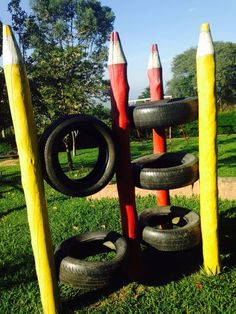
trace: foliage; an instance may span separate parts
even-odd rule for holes
[[[12,23],[13,31],[18,34],[18,40],[20,49],[22,54],[23,60],[26,60],[26,50],[28,47],[26,40],[25,42],[26,25],[26,20],[28,17],[27,13],[20,7],[21,0],[11,0],[11,1],[8,5],[8,11],[11,13],[12,17]]]
[[[102,6],[100,2],[96,0],[31,0],[32,15],[23,11],[20,4],[22,0],[11,0],[8,7],[12,16],[13,30],[17,33],[21,50],[24,57],[30,84],[34,110],[38,127],[42,130],[53,119],[62,114],[90,112],[93,107],[93,112],[107,99],[109,88],[108,81],[104,79],[104,71],[107,58],[107,50],[106,43],[113,28],[114,14],[108,6]],[[99,107],[97,114],[101,111]]]
[[[236,100],[236,57],[236,44],[229,42],[215,42],[214,44],[216,63],[216,93],[218,102],[220,107],[222,107],[224,103],[229,104],[233,104]],[[173,60],[172,64],[172,68],[173,78],[167,82],[167,93],[175,97],[182,97],[193,96],[197,95],[196,72],[196,48],[190,48],[181,54],[177,55]]]
[[[1,116],[0,123],[0,129],[2,133],[2,137],[5,137],[6,133],[6,130],[12,125],[12,121],[10,111],[7,100],[7,91],[4,74],[2,68],[0,68],[0,86],[1,90],[0,97],[0,118]]]
[[[218,135],[217,143],[218,151],[218,175],[221,177],[236,177],[236,165],[235,148],[236,134],[224,135]],[[195,154],[197,157],[198,153],[198,137],[188,137],[188,133],[186,132],[187,137],[185,138],[183,134],[179,134],[180,138],[174,138],[170,141],[167,137],[167,151],[172,151],[174,152],[183,151]],[[138,141],[131,141],[131,159],[133,159],[153,153],[153,149],[151,136],[149,140],[145,140],[141,139]],[[91,165],[96,159],[97,150],[95,149],[94,153],[92,154],[83,154],[81,149],[79,148],[77,157],[79,158],[80,166],[85,168],[89,163],[91,167]],[[0,154],[7,155],[8,151],[6,149],[15,150],[15,142],[6,140],[0,142]],[[2,167],[0,165],[0,172]],[[89,152],[88,148],[86,152]],[[66,159],[63,160],[66,162]]]
[[[150,91],[149,87],[146,87],[142,93],[138,96],[138,99],[141,99],[150,98]]]

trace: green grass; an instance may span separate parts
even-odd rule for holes
[[[235,147],[236,139],[236,134],[232,134],[230,135],[218,135],[217,143],[218,155],[218,176],[223,177],[236,177],[236,145]],[[191,137],[186,140],[183,138],[174,138],[171,143],[170,140],[167,140],[167,151],[180,152],[192,153],[198,157],[198,138]],[[131,144],[132,159],[142,156],[152,153],[152,141],[151,140],[147,141],[133,142]]]
[[[94,167],[98,158],[98,156],[99,152],[97,146],[96,148],[80,149],[76,150],[76,154],[74,157],[72,151],[71,153],[71,157],[73,165],[73,169],[70,169],[68,162],[67,154],[64,152],[60,152],[59,155],[59,162],[63,170],[67,175],[70,178],[75,179],[79,179],[89,174]]]
[[[206,276],[202,269],[201,253],[198,248],[181,253],[161,253],[146,249],[143,253],[145,269],[148,270],[146,279],[141,282],[132,282],[125,280],[116,286],[100,291],[90,291],[76,290],[61,284],[60,291],[65,313],[200,313],[234,313],[236,306],[235,292],[236,288],[236,238],[235,234],[236,226],[236,201],[219,201],[220,230],[220,247],[223,270],[221,275],[213,277]],[[21,187],[19,169],[15,167],[6,167],[4,176],[1,181],[0,190],[1,195],[0,204],[0,313],[42,313],[32,251],[24,198]],[[54,247],[63,240],[71,236],[88,231],[108,229],[121,232],[118,199],[107,200],[103,199],[94,201],[81,198],[72,198],[64,196],[46,185],[46,190],[51,231]],[[198,212],[199,208],[198,198],[181,198],[172,198],[172,204],[182,206]],[[137,209],[139,213],[144,209],[155,205],[155,198],[150,196],[145,198],[137,197]]]
[[[236,149],[235,145],[236,141],[236,134],[231,134],[229,135],[218,135],[217,145],[218,151],[218,176],[223,177],[236,177]],[[98,148],[89,148],[87,149],[79,149],[76,156],[72,156],[74,169],[73,171],[69,171],[67,162],[66,153],[59,153],[59,160],[62,167],[69,177],[78,179],[88,174],[94,166],[96,162],[98,154]],[[168,138],[167,143],[167,151],[192,153],[198,156],[198,138],[194,137],[191,137],[186,140],[183,138],[174,138],[171,142]],[[131,142],[131,153],[132,159],[149,154],[152,154],[152,140],[147,141]],[[0,171],[5,171],[4,167],[0,167]]]
[[[236,201],[219,201],[220,233],[220,248],[223,270],[221,275],[213,277],[207,277],[202,269],[201,253],[198,248],[180,254],[176,253],[161,253],[146,249],[143,253],[145,267],[148,271],[145,281],[139,282],[131,282],[126,279],[115,287],[100,291],[88,291],[76,290],[60,284],[60,291],[65,313],[195,313],[234,313],[236,306],[235,292],[236,288]],[[0,183],[0,313],[38,313],[42,312],[32,251],[24,197],[20,181],[20,174],[19,165],[0,167],[1,174]],[[46,185],[46,192],[51,232],[54,247],[68,237],[88,231],[108,229],[121,232],[118,199],[92,201],[81,198],[73,198],[62,195]],[[220,135],[218,139],[219,161],[218,173],[222,176],[236,176],[235,145],[236,135]],[[172,141],[172,151],[183,151],[197,153],[198,147],[197,138],[191,138],[186,142],[181,137]],[[152,142],[132,143],[132,159],[152,152]],[[172,204],[182,206],[198,212],[199,208],[198,198],[192,198],[188,199],[181,197],[171,199]],[[144,209],[155,205],[155,198],[150,196],[145,198],[137,197],[137,209],[139,213]],[[90,159],[84,156],[89,168],[96,155],[91,153]],[[65,165],[65,155],[61,158]],[[95,258],[107,258],[102,255]]]

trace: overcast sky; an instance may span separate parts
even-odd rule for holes
[[[148,59],[152,43],[157,43],[163,68],[163,77],[165,82],[171,78],[171,62],[174,56],[183,52],[189,48],[197,46],[200,26],[202,23],[209,22],[213,39],[214,41],[227,41],[236,42],[236,0],[226,0],[222,1],[210,0],[166,0],[162,1],[156,0],[101,0],[102,5],[106,5],[112,8],[115,14],[116,18],[114,26],[114,30],[119,32],[120,37],[123,48],[128,64],[128,76],[130,88],[130,99],[136,99],[148,84],[147,73],[147,67]],[[4,24],[11,24],[10,18],[7,9],[8,0],[0,0],[0,18]],[[21,0],[22,6],[26,11],[29,11],[29,0]]]

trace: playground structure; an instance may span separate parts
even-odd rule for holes
[[[36,128],[34,122],[28,83],[23,63],[15,40],[10,28],[4,25],[3,48],[3,61],[13,122],[20,161],[22,177],[22,184],[24,189],[33,249],[43,308],[45,313],[53,313],[60,312],[60,303],[55,270],[45,197],[36,136]],[[208,24],[203,24],[201,30],[197,60],[199,116],[199,125],[200,195],[201,221],[204,263],[207,273],[216,274],[220,272],[217,231],[217,195],[215,139],[216,135],[216,117],[214,91],[214,52]],[[132,279],[138,279],[142,273],[139,224],[135,206],[135,193],[133,181],[133,172],[130,158],[129,133],[128,94],[129,90],[126,69],[127,65],[117,32],[112,34],[108,65],[111,85],[111,91],[113,122],[113,132],[119,145],[119,158],[116,169],[123,234],[130,244],[130,251],[129,272]],[[51,145],[54,145],[56,133],[45,140],[49,152]],[[112,174],[113,165],[111,171],[106,180],[102,179],[102,184],[99,189],[108,182]],[[67,120],[56,122],[55,133],[61,123],[66,124]],[[168,195],[164,191],[166,195],[162,205],[169,205]],[[153,99],[159,100],[164,96],[162,95],[156,97],[151,95]],[[162,143],[166,139],[162,133]],[[122,238],[123,250],[125,245]],[[126,256],[124,250],[121,255]],[[54,138],[54,142],[48,141]],[[117,241],[117,237],[113,242]]]

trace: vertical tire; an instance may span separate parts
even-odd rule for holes
[[[116,148],[112,132],[103,122],[96,118],[88,115],[69,115],[54,122],[45,133],[42,138],[41,143],[41,152],[43,149],[43,157],[42,159],[45,176],[46,181],[55,189],[66,195],[83,197],[86,196],[91,195],[99,191],[108,184],[115,172],[116,158]],[[71,179],[64,173],[59,161],[59,150],[63,137],[74,130],[78,130],[87,135],[91,136],[98,146],[98,157],[95,165],[91,172],[85,176],[79,179]]]

